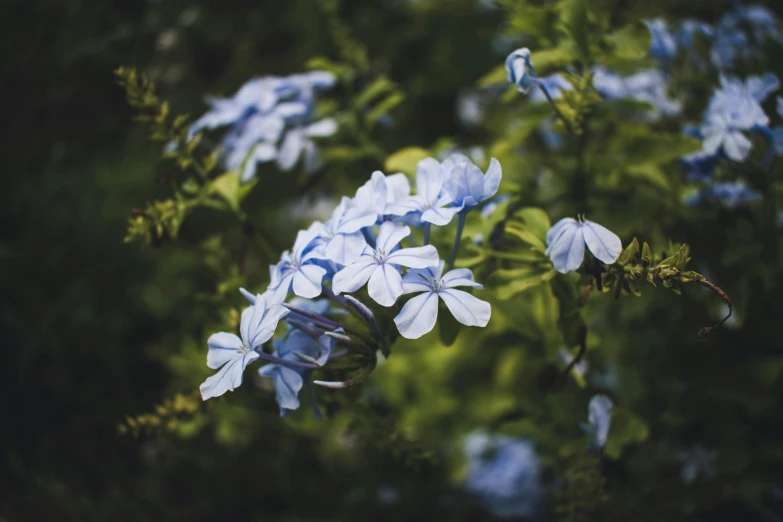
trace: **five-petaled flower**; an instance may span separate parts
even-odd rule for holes
[[[369,296],[382,306],[392,306],[404,292],[402,280],[398,267],[423,268],[437,265],[439,260],[437,250],[431,245],[421,247],[396,249],[401,240],[410,235],[411,231],[409,227],[390,222],[385,222],[380,226],[375,248],[368,245],[358,259],[335,274],[333,281],[333,289],[336,294],[356,292],[369,281],[368,288]]]
[[[419,222],[430,223],[437,226],[447,225],[460,208],[451,207],[452,201],[451,197],[443,193],[443,186],[449,174],[441,163],[433,158],[425,158],[417,163],[416,184],[417,194],[406,198],[398,202],[388,205],[386,213],[397,216],[405,216],[407,221],[415,225]]]
[[[272,337],[280,319],[289,312],[283,305],[272,303],[269,293],[256,296],[255,304],[242,311],[240,329],[241,338],[233,334],[225,332],[214,334],[207,341],[209,348],[207,359],[208,366],[219,371],[201,384],[200,389],[203,400],[222,395],[227,391],[232,391],[242,383],[244,368],[260,356],[256,350]]]
[[[491,159],[486,175],[466,157],[460,154],[454,154],[445,160],[442,165],[449,170],[449,175],[443,185],[443,190],[451,199],[457,211],[467,211],[495,195],[499,187],[502,175],[502,170],[499,162],[495,158]]]
[[[438,316],[438,299],[443,301],[457,321],[468,326],[487,326],[492,311],[489,303],[478,299],[465,291],[454,289],[458,287],[470,287],[480,289],[484,287],[475,282],[472,273],[469,269],[456,269],[443,274],[444,264],[442,260],[437,267],[411,270],[402,279],[404,294],[422,292],[407,302],[394,320],[401,335],[409,339],[416,339],[431,331],[434,327]]]
[[[272,281],[267,289],[273,293],[273,299],[275,303],[282,303],[292,287],[296,295],[307,298],[314,298],[321,294],[323,278],[328,271],[317,263],[320,257],[319,253],[314,250],[314,241],[318,236],[317,227],[309,227],[311,229],[299,231],[295,243],[291,252],[285,250],[278,265],[270,268]]]
[[[332,213],[331,218],[319,228],[319,236],[323,243],[321,250],[325,258],[341,265],[346,265],[355,261],[361,254],[366,244],[365,238],[360,229],[374,225],[377,219],[377,211],[371,208],[362,208],[352,207],[350,198],[344,196],[341,202]]]
[[[548,247],[546,253],[551,259],[555,268],[558,272],[565,273],[576,270],[580,267],[583,261],[585,244],[597,259],[607,264],[614,263],[622,251],[622,243],[618,236],[599,224],[586,220],[578,221],[569,217],[562,219],[553,225],[547,233],[546,239]]]

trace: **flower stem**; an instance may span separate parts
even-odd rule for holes
[[[302,363],[294,361],[291,361],[277,357],[262,351],[258,350],[255,352],[258,353],[260,359],[264,360],[284,366],[295,369],[315,369],[319,367],[315,365],[308,363]]]
[[[569,121],[565,117],[555,102],[548,90],[542,82],[540,82],[532,63],[528,60],[527,64],[532,77],[536,80],[536,83],[548,101],[557,117],[562,121],[569,133],[574,134],[574,131]]]
[[[458,217],[457,228],[454,245],[452,251],[449,263],[446,269],[446,272],[450,271],[453,268],[457,253],[458,253],[460,242],[463,231],[464,226],[466,217],[468,210],[466,209],[458,212]]]
[[[430,232],[431,224],[428,222],[424,224],[424,237],[423,244],[425,245],[429,245],[430,237]]]

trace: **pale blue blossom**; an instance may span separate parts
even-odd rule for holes
[[[460,209],[449,206],[454,202],[448,195],[444,194],[443,187],[449,174],[441,164],[433,158],[425,158],[417,163],[416,184],[417,193],[398,202],[392,203],[386,207],[386,213],[392,215],[413,217],[413,221],[418,222],[430,223],[439,226],[447,225]]]
[[[335,208],[329,220],[320,227],[319,234],[320,239],[323,243],[321,250],[325,258],[341,265],[347,265],[358,259],[367,243],[365,237],[361,232],[361,228],[373,226],[377,219],[377,212],[371,208],[359,208],[353,207],[350,198],[343,197],[340,204]]]
[[[714,153],[722,150],[729,159],[742,162],[749,154],[752,144],[743,131],[767,127],[769,120],[760,103],[779,87],[779,81],[774,75],[768,74],[761,77],[750,77],[745,82],[725,76],[721,78],[721,86],[711,98],[705,118],[700,130],[703,137],[703,148],[705,152]]]
[[[597,92],[605,99],[630,99],[647,103],[654,107],[657,113],[667,116],[674,116],[680,113],[682,107],[680,102],[669,97],[667,80],[663,72],[655,69],[642,70],[629,76],[625,77],[597,66],[593,71],[593,85]]]
[[[463,446],[467,461],[467,477],[465,483],[465,489],[477,497],[493,515],[503,518],[521,517],[527,519],[537,519],[542,493],[540,482],[541,466],[530,441],[498,435],[490,435],[482,431],[477,431],[468,435]]]
[[[675,37],[670,31],[665,21],[661,19],[644,20],[644,22],[650,33],[651,39],[650,50],[650,54],[664,64],[668,64],[676,57],[677,51],[677,43]]]
[[[499,162],[495,158],[491,159],[486,175],[466,157],[459,154],[454,154],[445,160],[442,165],[448,172],[448,177],[443,185],[443,192],[450,198],[457,211],[469,210],[481,202],[494,196],[498,189],[502,178],[502,170]]]
[[[297,296],[308,298],[314,298],[320,295],[322,291],[322,280],[328,271],[317,263],[321,256],[313,250],[313,242],[318,236],[318,227],[311,227],[307,230],[302,230],[298,232],[296,240],[292,250],[283,252],[280,262],[275,266],[270,267],[271,281],[268,290],[273,293],[273,301],[279,303],[283,302],[288,294],[292,289]]]
[[[382,306],[392,306],[404,292],[402,278],[398,267],[423,268],[438,265],[438,251],[431,245],[420,247],[396,249],[401,240],[410,235],[411,231],[409,227],[390,222],[385,222],[380,225],[375,247],[367,245],[361,256],[354,262],[336,273],[333,279],[332,289],[336,294],[356,292],[367,283],[370,297]]]
[[[357,209],[375,211],[377,224],[382,222],[387,213],[387,209],[409,197],[410,193],[410,184],[405,174],[399,173],[386,176],[380,171],[374,171],[370,179],[361,187],[357,191],[355,196],[352,200],[352,206]]]
[[[325,365],[334,349],[336,342],[334,338],[322,334],[317,341],[300,330],[292,329],[281,339],[274,340],[273,344],[275,348],[274,356],[287,361],[298,362],[305,362],[314,361],[320,366]],[[310,379],[312,369],[296,368],[276,363],[271,363],[259,368],[259,374],[263,377],[273,378],[277,402],[283,415],[290,411],[298,409],[300,405],[299,393],[306,381],[312,397],[314,393]],[[320,419],[320,414],[313,403],[314,414]]]
[[[590,448],[598,450],[603,449],[606,444],[610,427],[613,402],[607,396],[598,394],[592,397],[589,402],[588,407],[588,424],[585,428],[590,434]]]
[[[505,65],[508,81],[516,86],[518,91],[526,94],[536,83],[536,79],[534,73],[532,72],[531,53],[528,48],[520,48],[510,53],[506,59]]]
[[[272,337],[280,319],[289,312],[284,307],[271,301],[268,294],[256,296],[255,303],[242,312],[240,330],[241,338],[233,334],[224,332],[213,334],[207,341],[209,348],[207,359],[208,366],[219,371],[201,384],[200,389],[203,400],[222,395],[227,391],[232,391],[242,383],[244,368],[260,356],[256,350]]]
[[[483,286],[475,282],[472,273],[469,269],[456,269],[443,274],[445,262],[441,261],[437,267],[410,270],[402,279],[404,294],[421,293],[408,301],[394,320],[401,335],[409,339],[416,339],[432,331],[437,320],[439,299],[443,301],[457,321],[467,326],[476,326],[483,327],[487,325],[491,315],[491,308],[489,304],[462,290],[456,290],[457,287],[470,287],[482,290]]]
[[[686,484],[691,484],[700,476],[711,480],[715,475],[715,463],[717,456],[717,452],[708,450],[704,447],[700,445],[694,445],[688,449],[678,452],[677,459],[682,462],[681,477]]]
[[[725,205],[730,208],[735,208],[743,204],[761,199],[761,194],[757,191],[749,187],[741,180],[735,181],[713,183],[688,198],[687,204],[693,206],[705,201],[717,201]]]
[[[578,220],[568,217],[560,220],[551,227],[546,236],[547,244],[546,254],[550,256],[556,270],[561,273],[565,273],[577,270],[583,262],[585,245],[596,258],[606,264],[613,264],[622,252],[622,243],[618,236],[604,227],[588,220]]]
[[[760,6],[745,6],[739,3],[736,8],[723,16],[715,28],[713,44],[710,55],[715,66],[722,70],[728,69],[734,66],[737,61],[752,58],[766,40],[770,38],[780,38],[775,17],[767,8]],[[745,29],[750,29],[749,34]]]
[[[337,124],[335,120],[329,118],[307,125],[297,126],[286,132],[277,157],[277,164],[283,170],[290,170],[296,165],[302,155],[304,155],[305,169],[309,172],[313,172],[320,167],[320,162],[318,150],[311,138],[332,136],[337,130]]]

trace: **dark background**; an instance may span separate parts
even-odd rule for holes
[[[125,417],[150,411],[167,396],[193,391],[192,381],[177,380],[170,357],[188,339],[203,352],[203,326],[221,309],[214,303],[194,303],[193,296],[213,287],[216,279],[203,269],[198,252],[170,246],[143,248],[122,243],[130,210],[167,192],[156,180],[169,167],[159,161],[160,149],[133,118],[111,71],[119,65],[134,65],[151,74],[176,112],[201,113],[204,93],[231,94],[251,76],[300,72],[311,55],[335,55],[333,43],[312,1],[67,1],[3,2],[0,13],[4,43],[2,85],[2,234],[0,241],[0,333],[5,390],[0,427],[0,520],[440,520],[481,520],[487,517],[473,502],[449,490],[444,470],[426,460],[413,465],[396,453],[368,446],[357,461],[340,462],[311,443],[314,430],[296,430],[277,419],[275,405],[235,394],[230,398],[241,408],[258,408],[243,437],[221,437],[218,430],[206,429],[191,437],[134,437],[117,433]],[[366,2],[344,1],[340,12],[379,69],[399,83],[408,96],[385,140],[389,150],[412,144],[429,145],[442,136],[459,137],[467,132],[456,121],[457,94],[504,58],[490,43],[504,19],[502,11],[476,9],[472,2],[442,1],[434,9],[410,9],[393,2]],[[639,382],[689,370],[712,383],[735,383],[732,362],[747,351],[780,359],[780,280],[776,253],[766,260],[771,268],[733,287],[749,304],[744,327],[714,342],[718,361],[705,351],[681,358],[650,359],[652,341],[639,341]],[[753,456],[755,477],[767,487],[780,470],[780,378],[762,386],[752,379],[738,393],[757,407],[755,416],[738,412],[708,421],[710,401],[697,400],[690,407],[705,414],[700,432],[714,433],[731,423],[739,447],[770,451]],[[615,311],[608,321],[622,318],[639,337],[645,330],[659,342],[693,329],[688,302],[655,301],[642,317]],[[718,212],[695,221],[681,220],[679,230],[702,251],[719,252],[731,238],[725,233],[738,217]],[[751,509],[712,489],[698,494],[711,499],[698,515],[704,520],[780,520],[763,508]],[[676,469],[639,479],[637,501],[655,513],[678,488]],[[652,421],[671,404],[671,397],[649,397],[645,413]],[[701,3],[683,7],[713,20],[727,4]],[[376,492],[392,482],[406,501],[383,505]],[[754,272],[751,265],[723,269],[717,261],[713,272],[731,285],[736,271]],[[619,502],[618,512],[645,512],[644,506]],[[673,484],[661,492],[653,486],[667,476]],[[682,320],[668,330],[664,323],[673,317]],[[619,473],[614,481],[633,480]]]

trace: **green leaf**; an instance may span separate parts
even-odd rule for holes
[[[387,158],[384,165],[386,172],[402,172],[411,176],[415,174],[417,165],[419,161],[430,156],[428,151],[419,147],[409,147],[400,150],[394,153]]]
[[[610,147],[604,153],[605,157],[611,157],[614,164],[625,168],[629,171],[634,167],[650,165],[662,165],[679,159],[683,156],[701,149],[701,142],[693,138],[679,134],[673,134],[657,132],[650,132],[649,127],[627,126],[623,127]]]
[[[637,61],[645,58],[649,52],[651,36],[648,29],[642,22],[637,21],[622,28],[610,34],[606,38],[607,42],[611,45],[611,57],[622,60]]]
[[[382,117],[386,115],[395,107],[404,101],[405,97],[403,93],[399,92],[393,92],[387,97],[375,105],[373,109],[369,111],[365,117],[365,122],[371,127]]]
[[[635,236],[632,241],[623,251],[617,261],[621,265],[625,265],[629,263],[635,254],[639,252],[639,245],[638,241]]]
[[[643,442],[649,437],[649,429],[646,423],[639,417],[632,412],[622,407],[615,406],[612,415],[610,428],[605,449],[605,456],[616,460],[620,458],[624,449],[631,444]]]
[[[504,64],[502,64],[497,66],[478,80],[477,86],[481,88],[488,87],[494,85],[508,83],[507,75]]]
[[[652,261],[652,256],[650,248],[647,242],[644,242],[642,249],[642,257],[641,255],[643,266],[648,267]]]
[[[214,179],[209,185],[208,193],[220,196],[228,205],[233,211],[239,211],[240,191],[240,185],[239,176],[236,171],[229,171]]]
[[[521,219],[528,230],[529,230],[543,241],[546,242],[546,234],[551,227],[551,223],[547,213],[542,209],[535,207],[525,207],[514,212],[513,216]]]
[[[625,174],[632,179],[646,181],[663,189],[669,189],[670,185],[669,180],[661,169],[657,165],[649,164],[644,164],[642,165],[631,165],[625,170]]]
[[[490,275],[487,281],[487,286],[494,289],[499,300],[508,300],[524,291],[547,282],[557,275],[556,270],[550,266],[536,267],[531,266],[522,268],[507,270],[497,270]]]
[[[384,76],[380,76],[372,82],[358,95],[354,98],[354,106],[358,109],[362,108],[369,104],[372,100],[381,95],[395,90],[396,88],[394,84]]]

